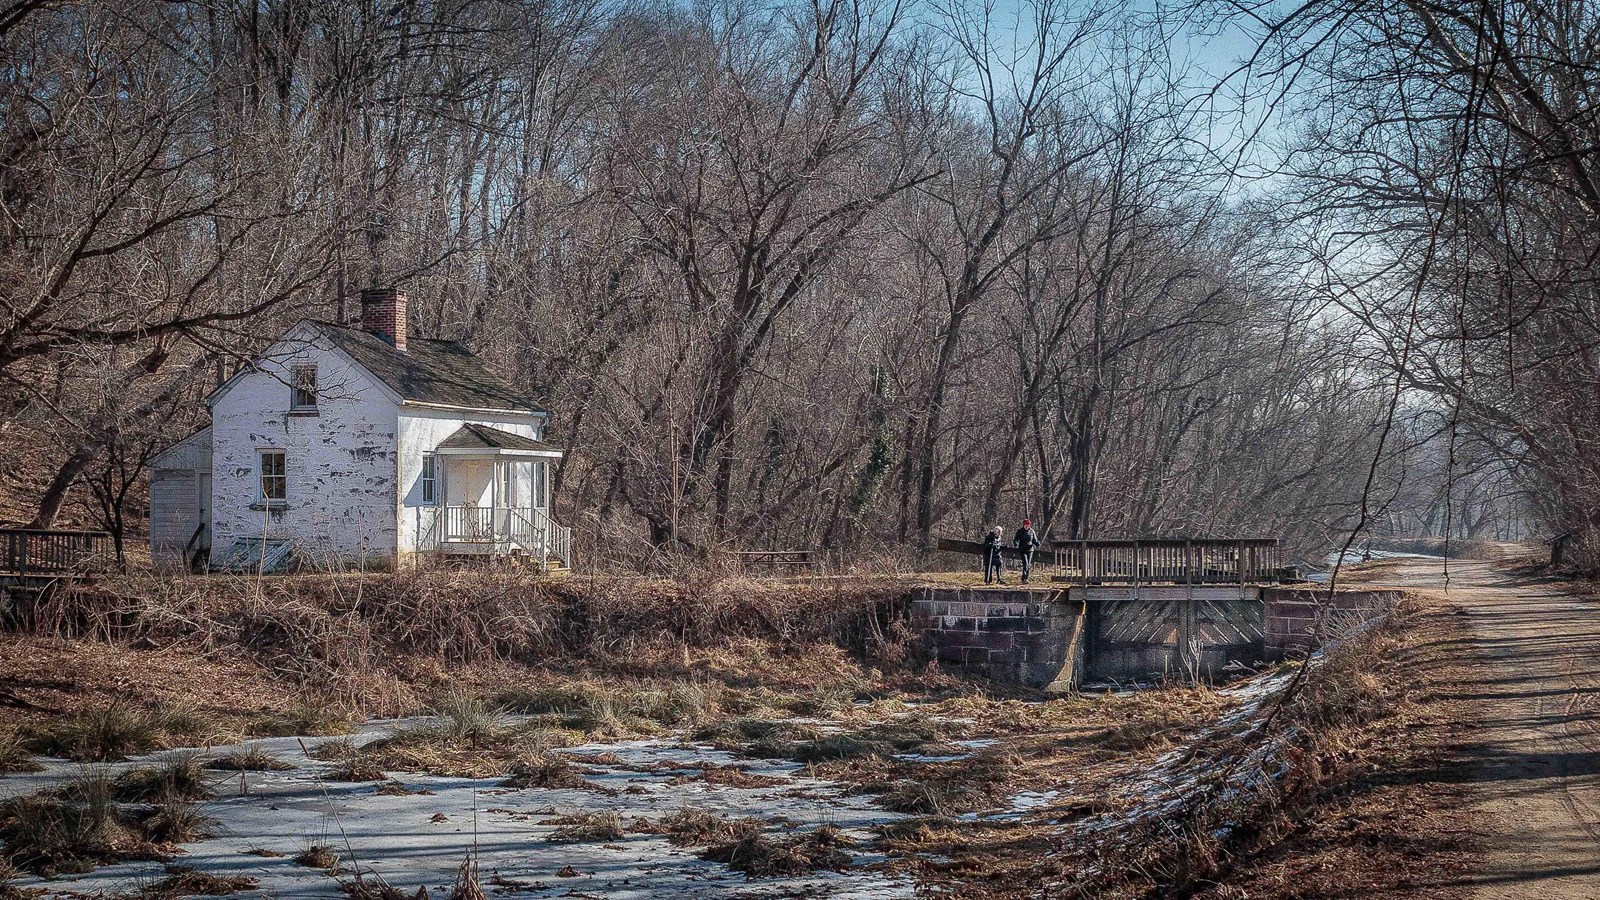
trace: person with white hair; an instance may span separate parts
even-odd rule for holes
[[[1006,583],[1003,576],[1003,552],[1004,542],[1002,526],[995,524],[983,539],[984,555],[984,583],[989,584],[996,581],[1002,585]]]

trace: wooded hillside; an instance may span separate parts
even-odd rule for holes
[[[0,376],[7,384],[0,422],[7,519],[138,526],[140,479],[151,455],[204,422],[198,398],[298,318],[351,319],[361,287],[396,284],[410,294],[414,332],[466,341],[554,411],[551,439],[568,449],[555,500],[590,557],[635,564],[727,544],[897,551],[1030,515],[1051,535],[1274,533],[1309,548],[1362,521],[1392,524],[1449,492],[1397,502],[1401,476],[1455,451],[1438,416],[1394,424],[1395,383],[1449,396],[1448,358],[1419,374],[1357,314],[1304,243],[1305,199],[1245,184],[1206,140],[1214,125],[1164,32],[1119,6],[1037,0],[1002,15],[971,4],[900,5],[890,0],[795,3],[625,3],[606,0],[134,1],[120,4],[21,2],[0,13],[0,199]],[[1329,162],[1314,169],[1342,190],[1370,189]],[[1487,471],[1498,473],[1507,448],[1478,431]],[[1459,410],[1493,426],[1494,399]]]

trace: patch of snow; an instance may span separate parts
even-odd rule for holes
[[[872,826],[902,818],[823,780],[798,776],[801,766],[787,761],[748,760],[708,747],[655,739],[586,744],[563,751],[575,757],[614,753],[623,765],[574,760],[594,770],[587,780],[616,793],[577,789],[508,789],[491,780],[392,773],[415,794],[395,796],[377,793],[378,783],[325,781],[332,764],[307,758],[297,738],[266,738],[206,750],[212,756],[256,746],[296,767],[282,772],[216,772],[214,798],[199,807],[216,821],[211,838],[187,844],[172,862],[221,876],[249,876],[260,884],[245,894],[294,900],[343,897],[336,878],[294,863],[291,857],[313,843],[336,851],[348,872],[374,873],[408,894],[425,885],[432,896],[445,896],[460,864],[476,849],[486,892],[491,878],[514,884],[518,897],[601,896],[623,900],[722,897],[738,889],[748,896],[852,897],[885,900],[913,897],[910,879],[862,869],[749,882],[723,865],[698,859],[695,850],[672,846],[663,836],[630,833],[612,842],[550,843],[552,813],[617,812],[628,827],[637,819],[656,820],[684,806],[701,806],[729,815],[789,820],[788,831],[830,822],[866,845]],[[18,886],[45,888],[49,896],[133,891],[162,877],[165,863],[132,861],[57,880],[18,879]],[[60,787],[94,768],[61,760],[40,760],[46,771],[0,778],[0,797]],[[705,765],[737,764],[754,774],[786,779],[777,787],[739,788],[696,781],[668,785],[671,778]],[[427,719],[368,723],[355,738],[364,743]],[[160,762],[163,753],[102,767],[111,772]],[[862,867],[883,861],[883,856],[862,851],[855,859]],[[335,738],[303,739],[308,748]],[[570,878],[556,874],[569,868],[580,874]],[[253,855],[252,850],[272,851],[282,856]]]
[[[1046,806],[1053,802],[1061,793],[1057,790],[1048,790],[1043,792],[1023,791],[1011,797],[1010,805],[1013,810],[1025,812]]]

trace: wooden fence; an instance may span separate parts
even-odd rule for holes
[[[1278,582],[1282,574],[1282,552],[1276,539],[1164,539],[1160,540],[1107,540],[1059,541],[1052,544],[1057,572],[1053,580],[1081,584],[1257,584]]]
[[[110,535],[106,532],[27,529],[0,529],[0,572],[9,575],[53,575],[104,569],[109,564],[112,552]]]

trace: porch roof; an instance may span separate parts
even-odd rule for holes
[[[481,424],[467,423],[443,440],[435,450],[440,453],[459,455],[522,455],[526,456],[561,457],[564,451],[547,443]]]

